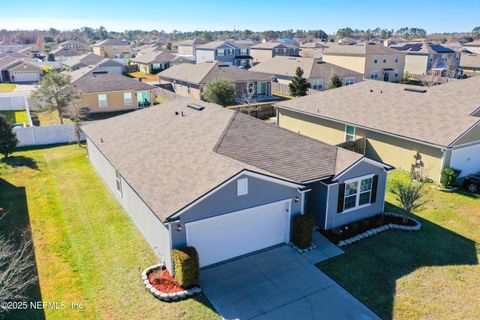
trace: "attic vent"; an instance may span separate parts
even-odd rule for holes
[[[108,72],[106,71],[94,71],[93,74],[94,77],[106,75]]]
[[[201,111],[206,107],[198,105],[194,104],[188,104],[187,107],[188,107],[195,110],[200,111]]]
[[[425,93],[428,91],[425,89],[409,88],[404,88],[405,91],[420,93]]]

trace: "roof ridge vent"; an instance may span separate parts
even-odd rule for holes
[[[205,107],[203,106],[191,103],[192,104],[188,104],[187,107],[193,109],[197,111],[202,111]]]

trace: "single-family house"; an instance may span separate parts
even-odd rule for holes
[[[87,53],[89,50],[89,46],[85,43],[75,40],[66,40],[66,41],[59,43],[58,48],[55,49],[50,52],[56,57],[54,58],[60,57],[64,57],[81,55]]]
[[[464,48],[465,48],[469,51],[473,53],[475,53],[480,54],[480,40],[474,40],[476,41],[468,42],[462,44]]]
[[[423,175],[439,183],[442,168],[450,167],[461,170],[461,177],[480,170],[480,77],[475,77],[426,88],[367,80],[353,86],[344,87],[276,104],[278,126],[336,145],[349,141],[356,141],[366,147],[366,155],[372,159],[388,163],[403,170]]]
[[[96,123],[87,123],[82,128],[86,136],[89,160],[159,258],[172,271],[172,249],[190,246],[197,248],[201,268],[210,265],[273,246],[291,242],[292,220],[295,216],[310,213],[314,215],[319,229],[330,229],[383,212],[387,172],[391,167],[343,149],[312,139],[217,105],[180,97],[161,106],[130,113]]]
[[[0,52],[16,52],[28,46],[29,45],[17,43],[5,41],[0,41]]]
[[[131,48],[129,42],[127,41],[115,39],[107,39],[93,44],[92,47],[93,52],[98,55],[105,58],[126,58],[130,56],[131,52]]]
[[[333,44],[328,48],[324,49],[322,59],[327,62],[334,64],[362,73],[366,79],[380,80],[390,82],[398,82],[403,78],[405,61],[405,55],[397,50],[389,48],[377,43],[364,42],[364,43],[348,45],[337,44]]]
[[[464,72],[465,73],[470,76],[475,75],[475,76],[480,75],[480,54],[467,53],[463,52],[461,55],[459,66]]]
[[[32,62],[25,59],[19,58],[13,56],[7,55],[0,59],[0,82],[22,83],[23,82],[35,82],[40,81],[43,71],[39,66]]]
[[[363,80],[363,74],[358,72],[325,62],[320,59],[297,57],[276,56],[276,57],[253,66],[249,71],[260,72],[271,76],[273,80],[283,84],[289,84],[295,75],[297,68],[301,68],[304,73],[303,77],[306,78],[312,89],[320,91],[327,89],[327,87],[333,75],[337,75],[341,80],[344,85],[350,85],[359,82]]]
[[[235,66],[243,67],[247,67],[251,66],[252,58],[250,51],[251,44],[247,43],[239,43],[232,41],[216,41],[196,46],[195,52],[196,62],[198,63],[216,61],[224,63],[228,63]]]
[[[235,98],[240,102],[248,97],[260,101],[276,99],[271,94],[271,77],[265,74],[242,69],[238,68],[226,63],[215,61],[193,64],[182,64],[174,66],[158,74],[159,76],[160,84],[171,84],[174,90],[177,94],[195,99],[201,100],[204,88],[209,82],[215,79],[224,79],[229,81],[235,89]]]
[[[121,63],[114,60],[108,58],[104,58],[94,53],[87,53],[82,55],[69,57],[61,62],[63,65],[73,70],[75,70],[89,66],[93,66],[100,67],[104,69],[118,74],[122,74],[124,70],[124,65]]]
[[[182,55],[195,56],[196,47],[199,45],[202,45],[207,43],[207,41],[198,38],[194,39],[193,39],[181,41],[177,43],[177,50],[178,54]]]
[[[453,71],[458,67],[460,59],[460,53],[455,51],[452,49],[438,44],[434,44],[430,42],[422,41],[424,42],[408,43],[397,46],[392,46],[390,47],[405,54],[405,65],[404,70],[405,74],[424,75],[433,73],[443,77],[448,71]]]
[[[264,42],[252,46],[250,49],[250,54],[253,58],[253,64],[259,63],[270,60],[274,57],[279,56],[286,56],[299,57],[299,47],[295,45],[289,43],[277,42]]]
[[[80,103],[82,107],[88,108],[89,112],[94,113],[112,112],[134,110],[152,105],[155,100],[154,87],[138,80],[134,79],[97,67],[89,66],[70,72],[66,72],[72,77],[72,83],[81,93],[81,98]]]
[[[172,62],[177,56],[169,52],[165,51],[153,51],[144,54],[140,54],[134,58],[130,58],[132,63],[138,65],[139,70],[148,74],[156,74],[170,67]]]

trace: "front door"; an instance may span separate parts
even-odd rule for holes
[[[389,81],[389,72],[387,71],[385,71],[384,76],[384,81],[387,82]]]

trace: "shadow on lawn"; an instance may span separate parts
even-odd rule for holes
[[[346,254],[317,264],[320,269],[330,276],[348,291],[384,319],[393,319],[393,307],[396,289],[396,281],[422,267],[435,266],[478,265],[478,260],[475,242],[429,221],[415,216],[422,224],[422,229],[417,232],[388,231],[384,233],[362,241],[345,249]],[[392,212],[399,212],[399,208],[387,202],[385,211]]]
[[[32,169],[39,170],[38,167],[37,162],[33,159],[29,157],[21,156],[9,156],[11,157],[1,159],[0,162],[4,163],[11,167],[27,167]]]
[[[32,238],[25,187],[17,187],[0,178],[0,207],[5,208],[6,212],[6,216],[0,221],[0,234],[4,237],[9,237],[16,243],[20,244],[22,236],[28,240]],[[29,319],[42,320],[46,318],[43,310],[26,309],[28,310],[21,310],[11,311],[7,314],[4,312],[0,312],[0,319]],[[36,284],[29,288],[25,294],[29,299],[28,304],[31,301],[42,301],[39,282],[37,279]],[[30,258],[34,264],[35,262],[35,254],[33,246],[32,247]],[[38,277],[38,271],[35,264],[33,274]]]

